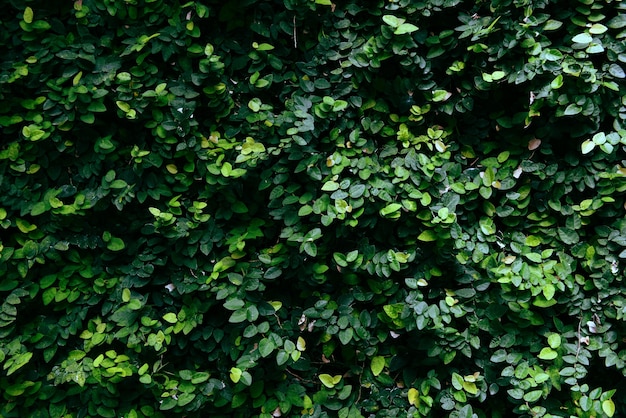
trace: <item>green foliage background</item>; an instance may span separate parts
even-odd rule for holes
[[[620,416],[626,415],[624,262],[626,247],[624,154],[626,107],[626,5],[620,1],[404,0],[367,1],[291,0],[172,1],[156,0],[4,1],[0,28],[0,359],[1,417],[106,417],[225,416],[381,417]]]

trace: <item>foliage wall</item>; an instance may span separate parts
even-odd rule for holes
[[[423,417],[593,417],[626,415],[626,300],[623,289],[626,250],[625,190],[626,98],[626,4],[619,1],[437,0],[264,0],[195,1],[135,0],[4,0],[0,28],[0,415],[4,417]]]

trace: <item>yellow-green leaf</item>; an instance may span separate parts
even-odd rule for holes
[[[233,382],[234,383],[238,383],[242,376],[243,372],[241,369],[234,367],[230,369],[230,378]]]
[[[430,230],[424,230],[417,238],[421,241],[429,242],[436,241],[437,237],[436,233],[434,231]]]
[[[33,22],[34,13],[33,12],[32,8],[28,7],[26,7],[24,11],[24,13],[23,18],[24,22],[29,24]]]
[[[372,358],[370,366],[371,370],[374,375],[374,376],[378,376],[382,371],[384,368],[385,364],[385,360],[383,356],[376,356]]]
[[[169,323],[173,324],[177,322],[177,316],[175,313],[169,312],[171,313],[166,313],[163,317],[164,320]]]
[[[602,409],[605,414],[610,417],[614,417],[613,416],[615,412],[615,405],[612,399],[607,399],[602,402]]]
[[[320,373],[319,378],[323,385],[327,387],[328,388],[332,388],[340,382],[342,377],[343,376],[339,375],[332,376],[328,374],[321,374]]]

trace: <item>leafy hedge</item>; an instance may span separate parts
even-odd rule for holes
[[[264,0],[194,1],[136,0],[5,0],[0,28],[0,289],[0,380],[2,417],[279,417],[443,416],[458,417],[589,417],[626,415],[626,299],[622,290],[626,252],[625,190],[626,98],[626,4],[619,1],[441,0]]]

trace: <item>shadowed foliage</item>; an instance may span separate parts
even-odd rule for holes
[[[592,417],[625,415],[626,305],[623,289],[626,250],[625,190],[626,98],[626,7],[621,1],[417,0],[238,0],[216,1],[118,0],[6,0],[0,24],[0,416],[4,417],[427,417]]]

